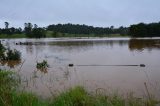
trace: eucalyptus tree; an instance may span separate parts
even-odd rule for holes
[[[9,22],[4,22],[5,26],[5,29],[8,29],[9,25]]]
[[[33,25],[30,23],[24,23],[24,31],[27,37],[32,37],[32,29]]]

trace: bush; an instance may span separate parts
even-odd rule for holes
[[[8,49],[10,48],[6,49],[0,42],[0,60],[4,61],[5,60],[20,60],[21,58],[21,53],[15,49],[14,50]]]
[[[34,28],[32,31],[32,36],[30,37],[37,38],[42,38],[46,37],[46,31],[42,28]]]
[[[46,60],[41,61],[43,62],[37,62],[36,68],[40,71],[46,73],[47,73],[47,70],[49,66]]]
[[[5,51],[6,49],[5,48],[1,43],[0,41],[0,60],[5,58]]]
[[[43,62],[37,62],[37,66],[36,64],[37,69],[44,69],[49,67],[49,66],[46,60],[41,61]]]
[[[7,60],[20,60],[21,58],[21,53],[15,49],[13,50],[8,49],[7,53],[5,54],[7,54],[6,59]]]

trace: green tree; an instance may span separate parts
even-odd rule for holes
[[[55,31],[52,32],[52,37],[58,37],[58,33]]]
[[[37,38],[42,38],[46,37],[46,31],[42,28],[33,28],[32,33],[32,37]]]
[[[9,25],[9,23],[8,22],[4,22],[5,24],[5,29],[8,29]]]
[[[135,25],[131,25],[129,28],[129,34],[133,37],[159,37],[160,35],[160,22],[158,23],[152,23],[148,24],[140,23]]]
[[[30,23],[24,23],[24,31],[26,35],[26,36],[31,38],[32,36],[32,29],[33,25]]]
[[[38,25],[36,24],[34,24],[34,28],[38,28]]]

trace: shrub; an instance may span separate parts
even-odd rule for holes
[[[0,42],[0,60],[4,61],[5,60],[20,60],[21,58],[21,53],[15,49],[13,50],[9,49],[11,48],[6,49]]]
[[[47,73],[47,69],[49,66],[46,60],[41,61],[43,62],[37,62],[36,68],[42,72]]]
[[[7,60],[20,60],[21,58],[21,53],[15,49],[13,50],[8,49],[7,53],[5,54],[7,54],[6,59]]]
[[[5,58],[5,51],[6,49],[5,48],[1,43],[0,41],[0,60]]]

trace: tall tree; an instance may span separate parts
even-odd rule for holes
[[[28,23],[28,27],[32,29],[33,26],[32,23]]]
[[[46,33],[45,29],[41,28],[33,28],[32,33],[32,38],[42,38],[46,37]]]
[[[9,23],[7,22],[5,22],[5,29],[8,29],[9,25]]]
[[[129,32],[132,37],[159,37],[160,35],[160,23],[152,23],[148,24],[142,23],[138,23],[140,24],[132,25],[129,27]]]
[[[32,29],[33,25],[30,23],[24,23],[24,31],[27,37],[32,37]]]
[[[38,28],[38,25],[36,24],[34,24],[34,28]]]

